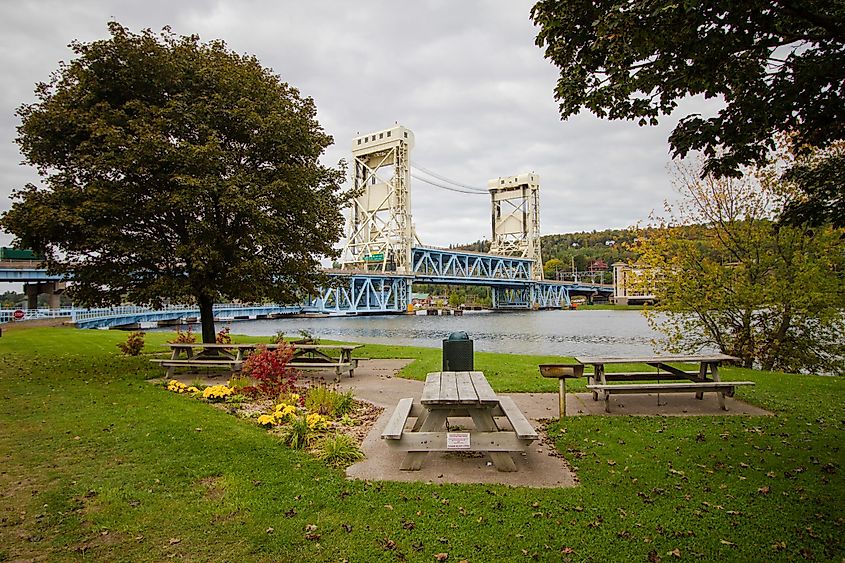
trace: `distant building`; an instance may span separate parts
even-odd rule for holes
[[[592,261],[588,264],[588,271],[603,271],[608,269],[607,263],[601,259],[596,260]]]

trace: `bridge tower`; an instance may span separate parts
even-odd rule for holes
[[[543,265],[541,257],[541,245],[539,221],[539,176],[533,172],[516,176],[500,177],[487,181],[491,197],[492,209],[492,241],[490,253],[525,258],[533,260],[532,279],[543,280]]]
[[[355,190],[360,192],[352,204],[352,210],[347,232],[347,241],[342,254],[343,268],[384,272],[410,273],[412,269],[412,255],[411,251],[414,235],[411,213],[410,190],[410,152],[414,145],[414,135],[410,130],[397,124],[391,128],[355,137],[352,143],[352,173]]]

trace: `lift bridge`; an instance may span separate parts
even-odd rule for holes
[[[573,295],[613,295],[613,285],[543,280],[539,222],[539,177],[533,173],[491,179],[486,190],[465,185],[465,192],[489,194],[491,204],[491,253],[482,253],[424,246],[416,235],[411,216],[411,151],[414,145],[414,134],[398,124],[391,128],[356,137],[352,145],[352,175],[358,196],[353,201],[340,269],[328,271],[336,282],[305,303],[297,305],[220,305],[224,318],[258,317],[307,312],[341,315],[399,313],[409,309],[413,283],[486,286],[491,288],[493,309],[540,309],[569,307]],[[107,326],[197,316],[199,312],[189,307],[176,306],[170,310],[157,311],[128,307],[105,310],[73,310],[71,316],[78,326]],[[32,264],[13,268],[0,264],[0,281],[24,281],[30,302],[34,303],[38,293],[49,293],[54,301],[64,286],[64,281]],[[0,315],[0,323],[10,320]]]
[[[352,175],[357,196],[353,201],[342,258],[342,269],[332,274],[349,280],[325,291],[308,305],[316,310],[338,314],[352,314],[405,311],[410,303],[411,287],[414,282],[434,284],[487,286],[491,288],[494,309],[529,309],[570,307],[572,295],[609,295],[613,293],[613,285],[543,281],[540,248],[539,209],[539,177],[533,173],[489,180],[487,191],[491,199],[492,242],[490,254],[424,246],[414,230],[411,212],[411,154],[414,144],[414,134],[408,129],[398,124],[391,128],[355,137],[352,144]],[[479,193],[479,189],[465,185],[466,192]]]

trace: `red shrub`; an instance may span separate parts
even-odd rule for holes
[[[256,388],[261,394],[276,397],[281,393],[290,391],[295,388],[297,373],[294,369],[288,366],[294,350],[291,346],[280,344],[275,350],[269,350],[263,346],[258,346],[256,351],[247,358],[243,366],[243,372],[247,375],[256,380]]]

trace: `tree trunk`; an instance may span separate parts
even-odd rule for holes
[[[202,331],[202,343],[216,343],[216,334],[214,321],[213,302],[211,298],[205,295],[198,296],[198,301],[200,312],[200,316]]]

